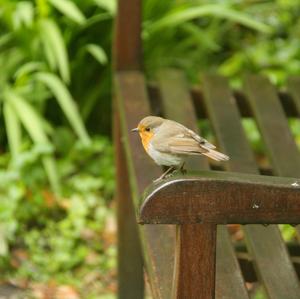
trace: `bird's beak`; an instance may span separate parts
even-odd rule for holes
[[[138,128],[135,128],[130,131],[132,132],[138,132]]]

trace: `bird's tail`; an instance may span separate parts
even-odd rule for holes
[[[208,149],[208,151],[203,153],[202,154],[214,160],[219,161],[228,161],[230,158],[226,155],[217,151],[212,149]]]

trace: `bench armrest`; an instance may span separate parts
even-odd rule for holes
[[[146,190],[143,203],[140,210],[139,223],[144,224],[171,224],[204,223],[227,224],[231,223],[248,224],[262,223],[263,224],[275,224],[277,223],[300,224],[300,179],[281,177],[275,177],[226,172],[210,171],[203,171],[194,176],[183,176],[165,180],[159,184],[153,184]]]

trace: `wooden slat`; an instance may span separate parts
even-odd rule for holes
[[[261,76],[249,76],[245,82],[245,91],[247,95],[259,128],[267,149],[267,153],[273,167],[275,173],[282,176],[289,176],[298,177],[300,173],[300,156],[294,140],[289,129],[288,123],[274,87],[270,83],[267,79]],[[281,267],[287,267],[292,270],[294,269],[288,256],[283,259],[278,256],[274,256],[272,260],[280,265],[281,273],[285,273],[285,281],[281,280],[273,289],[267,289],[268,293],[271,298],[300,298],[300,286],[296,274],[290,275],[288,280],[284,270],[283,272]],[[272,275],[276,278],[280,275],[276,272]],[[270,248],[275,246],[270,242]],[[287,250],[283,245],[282,250]],[[260,243],[257,247],[263,247]],[[267,263],[267,267],[271,266]]]
[[[215,131],[221,146],[231,158],[227,165],[227,169],[233,171],[252,173],[258,173],[258,169],[253,155],[241,124],[241,120],[235,100],[232,95],[225,79],[217,76],[206,76],[204,79],[204,91],[207,109],[209,114]],[[255,225],[248,225],[244,227],[248,247],[255,262],[256,269],[271,298],[296,298],[282,296],[288,288],[291,288],[290,294],[298,292],[297,281],[295,284],[295,273],[290,259],[280,235],[277,227],[273,226],[266,227]],[[272,104],[266,108],[271,111]],[[266,112],[263,117],[268,117]],[[257,86],[255,90],[260,89]]]
[[[253,262],[251,255],[247,252],[246,245],[242,242],[238,242],[235,247],[237,252],[238,259],[241,266],[242,272],[247,282],[256,282],[259,280],[258,279],[255,272]],[[299,280],[300,277],[300,244],[295,242],[287,242],[286,245],[295,269]]]
[[[273,223],[296,224],[300,223],[300,187],[293,186],[297,179],[293,178],[266,176],[219,171],[201,171],[192,176],[179,176],[165,180],[148,188],[144,195],[146,199],[142,204],[140,216],[140,223],[149,224],[153,223],[170,224],[201,223],[232,224],[236,223],[245,224],[268,224]]]
[[[131,198],[127,166],[124,151],[121,140],[121,131],[119,119],[117,112],[115,110],[114,117],[114,134],[115,154],[117,178],[116,198],[117,202],[118,241],[118,299],[141,299],[144,295],[144,285],[143,262],[142,251],[133,204]]]
[[[216,247],[216,224],[190,224],[180,225],[178,228],[178,240],[176,246],[176,270],[174,294],[173,294],[172,299],[200,299],[211,299],[215,298],[215,269]]]
[[[158,81],[162,99],[162,104],[165,117],[179,122],[191,129],[199,133],[199,129],[197,125],[197,119],[190,94],[189,93],[186,81],[182,73],[174,70],[163,70],[158,73]],[[223,226],[218,226],[217,241],[216,288],[216,298],[221,299],[239,299],[248,298],[240,270],[234,252],[227,229]],[[204,169],[210,169],[206,158],[196,157],[190,157],[187,163],[187,169],[191,170]]]
[[[142,61],[141,28],[142,0],[118,0],[118,7],[115,25],[115,30],[113,50],[113,54],[114,58],[113,62],[113,66],[115,70],[126,70],[141,69]]]
[[[249,76],[245,83],[245,91],[247,95],[261,133],[266,146],[267,153],[271,161],[274,171],[277,175],[295,177],[299,176],[300,172],[300,156],[293,137],[289,128],[288,123],[277,95],[275,89],[266,78],[259,76]]]
[[[158,72],[157,77],[161,95],[162,101],[162,105],[164,117],[178,122],[199,133],[199,129],[197,125],[197,119],[193,104],[184,75],[179,71],[174,70],[170,69],[166,69]],[[192,156],[187,159],[187,169],[191,170],[208,169],[210,168],[206,157],[198,157]]]
[[[175,120],[193,129],[197,130],[197,126],[196,124],[197,120],[188,90],[182,76],[180,72],[174,72],[166,70],[162,70],[157,74],[159,89],[161,96],[161,104],[163,111],[164,117]],[[187,160],[186,165],[187,169],[195,170],[200,168],[207,169],[209,168],[207,161],[204,159],[198,159],[198,161],[196,157],[192,157]],[[168,276],[169,281],[168,286],[171,282],[173,286],[172,289],[174,290],[178,288],[173,284],[173,274]],[[173,226],[174,231],[175,233],[175,226]],[[175,256],[173,262],[175,264]]]
[[[157,178],[161,172],[160,168],[155,165],[143,150],[138,136],[130,132],[142,118],[150,114],[149,102],[146,91],[144,78],[141,72],[135,71],[130,71],[126,72],[118,72],[115,77],[115,82],[118,104],[117,108],[120,116],[122,127],[122,140],[125,150],[128,163],[128,168],[130,179],[131,191],[133,195],[136,208],[136,213],[139,204],[139,200],[144,189],[151,183],[153,179]],[[173,269],[175,238],[174,230],[168,226],[156,225],[139,226],[143,245],[146,253],[145,255],[147,271],[151,285],[152,293],[154,298],[165,299],[171,298],[171,285],[166,274],[172,273]]]
[[[291,77],[288,79],[287,86],[287,90],[289,94],[290,94],[294,101],[298,115],[296,116],[299,116],[300,112],[300,78],[299,76],[295,77],[297,76],[293,77]]]
[[[125,71],[116,73],[116,87],[118,103],[118,110],[120,114],[123,140],[122,141],[126,151],[126,158],[127,158],[132,190],[136,201],[135,204],[137,208],[140,197],[144,190],[161,172],[160,168],[155,164],[145,152],[143,148],[138,134],[131,132],[131,129],[136,127],[140,120],[146,116],[150,115],[150,107],[145,85],[145,80],[143,74],[138,71]]]
[[[218,225],[217,236],[217,242],[216,265],[216,299],[244,299],[248,298],[248,294],[244,283],[239,264],[236,257],[230,238],[228,231],[225,225]]]
[[[287,86],[287,90],[289,94],[290,94],[294,101],[297,113],[298,113],[297,117],[299,117],[300,113],[300,77],[298,76],[296,77],[291,77],[288,79]],[[296,228],[299,241],[300,239],[300,227],[299,224]],[[300,169],[299,172],[300,174]]]
[[[246,138],[241,123],[241,119],[236,104],[235,100],[229,88],[227,81],[222,77],[214,75],[207,75],[203,77],[203,88],[205,104],[210,120],[218,141],[222,150],[226,152],[230,156],[230,160],[226,163],[223,164],[228,170],[256,174],[258,171],[255,160]]]

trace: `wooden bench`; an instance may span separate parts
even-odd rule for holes
[[[157,81],[153,84],[147,83],[142,70],[140,30],[141,24],[141,0],[120,0],[117,20],[114,51],[115,73],[114,136],[116,152],[117,180],[119,263],[119,299],[144,299],[144,264],[153,298],[169,299],[174,298],[187,299],[218,298],[239,299],[250,298],[244,282],[258,281],[263,285],[269,299],[300,299],[300,287],[298,275],[300,268],[298,244],[288,251],[276,223],[296,224],[300,223],[300,177],[300,155],[289,127],[287,117],[300,117],[300,78],[290,78],[286,93],[278,93],[266,78],[259,76],[248,76],[245,80],[243,91],[231,91],[226,79],[215,75],[204,75],[200,89],[190,89],[180,70],[163,70],[157,74]],[[160,175],[161,171],[145,153],[138,137],[129,131],[146,115],[160,115],[180,122],[199,133],[197,119],[208,119],[216,138],[219,149],[231,157],[230,161],[221,165],[224,171],[212,171],[207,158],[195,157],[188,160],[187,167],[189,171],[187,176],[176,176],[155,185],[151,181]],[[260,130],[273,176],[262,175],[242,125],[242,117],[250,117],[255,120]],[[243,260],[241,252],[233,245],[226,224],[231,223],[243,224],[242,229],[245,235],[247,258]],[[300,236],[300,230],[298,225],[295,230]]]

